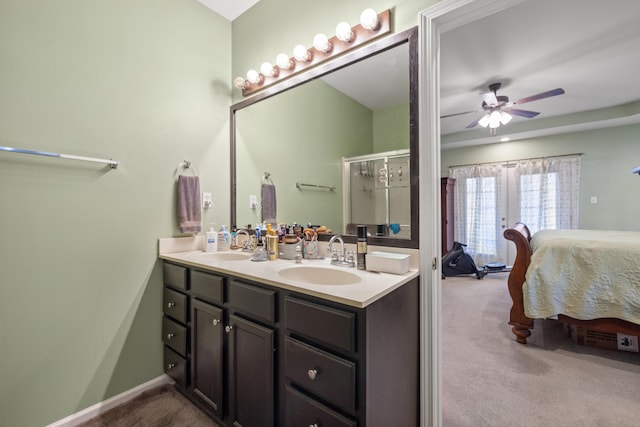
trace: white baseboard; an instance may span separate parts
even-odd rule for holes
[[[134,398],[145,391],[164,384],[172,384],[173,380],[165,374],[160,376],[101,402],[53,423],[46,427],[72,427],[80,423],[88,420],[116,406]]]

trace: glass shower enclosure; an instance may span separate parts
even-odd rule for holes
[[[355,234],[357,225],[367,225],[368,233],[373,236],[388,236],[398,238],[411,238],[410,227],[411,222],[410,213],[410,155],[408,149],[371,154],[343,159],[343,218],[347,234]]]

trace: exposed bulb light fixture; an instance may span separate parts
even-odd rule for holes
[[[263,82],[264,81],[264,77],[259,73],[255,70],[252,69],[247,72],[247,80],[252,83],[255,84],[259,84]]]
[[[314,37],[313,41],[313,45],[316,50],[326,53],[330,52],[332,49],[332,45],[329,41],[328,37],[324,34],[323,33],[319,33]]]
[[[233,83],[236,88],[241,89],[244,96],[251,94],[267,86],[322,63],[336,55],[340,55],[379,37],[391,32],[391,13],[389,9],[378,14],[374,9],[365,9],[360,16],[360,24],[352,27],[347,21],[339,22],[335,29],[335,35],[330,37],[322,33],[317,34],[314,38],[312,48],[301,44],[294,47],[292,56],[282,53],[276,56],[275,63],[269,62],[263,62],[258,70],[253,69],[247,72],[246,78],[239,77],[235,79]]]
[[[295,46],[293,51],[293,55],[296,60],[300,62],[307,62],[311,61],[312,57],[312,55],[310,51],[303,45],[299,45]]]
[[[245,89],[249,87],[249,84],[244,78],[240,77],[236,77],[234,80],[234,87],[236,87],[238,89]]]
[[[364,10],[361,14],[360,19],[360,23],[362,27],[368,30],[373,31],[377,30],[379,25],[378,15],[374,9],[369,8]]]
[[[354,34],[350,24],[344,21],[339,23],[336,27],[335,34],[336,32],[336,38],[341,41],[347,43],[351,42],[354,38]]]
[[[290,70],[294,68],[295,66],[295,62],[287,55],[283,53],[280,54],[276,56],[276,63],[278,67],[279,68],[283,70]]]
[[[270,62],[263,62],[261,65],[260,70],[262,75],[264,76],[273,77],[278,76],[279,72],[278,68],[274,67]]]

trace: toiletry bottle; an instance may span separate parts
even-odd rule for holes
[[[298,243],[300,244],[296,244],[294,259],[294,261],[297,265],[298,264],[302,263],[302,242]]]
[[[270,224],[268,224],[267,233],[267,252],[269,260],[276,260],[278,257],[278,238],[275,230],[272,229]]]
[[[226,251],[230,250],[230,246],[231,240],[229,231],[227,229],[226,225],[223,225],[219,231],[218,234],[218,242],[217,240],[218,247],[218,251]]]
[[[213,252],[217,251],[217,232],[215,231],[214,224],[211,224],[209,229],[210,230],[206,232],[205,237],[205,251],[208,252]]]
[[[357,225],[357,268],[360,270],[366,270],[366,265],[367,243],[367,227],[364,225]]]

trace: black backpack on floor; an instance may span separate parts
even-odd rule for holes
[[[486,271],[478,269],[473,259],[464,249],[467,245],[458,242],[454,242],[453,248],[442,257],[442,267],[443,279],[447,276],[453,276],[471,274],[475,274],[478,279],[482,278],[486,275]]]

